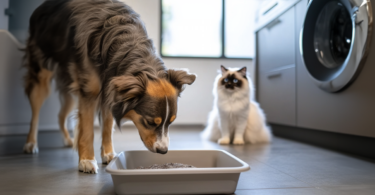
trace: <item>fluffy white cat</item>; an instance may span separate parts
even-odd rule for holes
[[[250,144],[271,142],[271,133],[269,127],[266,125],[265,116],[258,103],[254,100],[253,93],[253,84],[247,74],[246,67],[239,69],[221,67],[221,73],[216,77],[213,90],[214,102],[213,110],[210,112],[207,126],[202,133],[203,138],[223,144],[231,144],[229,143],[237,144],[252,143]]]

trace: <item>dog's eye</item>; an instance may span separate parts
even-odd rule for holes
[[[234,84],[235,83],[238,83],[238,80],[237,79],[233,79]]]
[[[147,121],[148,125],[153,126],[157,126],[157,124],[151,121]]]
[[[224,82],[228,82],[228,78],[226,78],[225,77]]]
[[[150,126],[156,126],[156,123],[152,122],[154,121],[149,121],[145,119],[144,118],[144,123]]]

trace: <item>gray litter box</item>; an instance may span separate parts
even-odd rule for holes
[[[225,151],[219,150],[170,150],[166,155],[157,154],[144,150],[137,151],[125,151],[118,154],[107,166],[106,171],[111,174],[116,194],[232,194],[236,189],[240,173],[250,169],[249,165],[236,157]],[[147,167],[156,164],[164,164],[169,162],[193,165],[198,168],[176,169],[134,169],[140,166]]]

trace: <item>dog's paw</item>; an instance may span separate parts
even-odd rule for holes
[[[72,147],[73,145],[73,139],[69,137],[70,138],[64,138],[64,145],[67,147]]]
[[[105,164],[109,164],[110,160],[111,162],[112,160],[116,155],[116,153],[107,153],[109,154],[105,154],[101,156],[102,158],[102,163]]]
[[[222,137],[224,138],[220,138],[218,141],[218,144],[222,145],[226,145],[230,144],[230,138],[226,137]]]
[[[245,144],[244,140],[241,136],[241,138],[234,138],[233,143],[235,145],[241,145]]]
[[[85,160],[80,160],[79,165],[79,171],[86,173],[91,173],[96,174],[98,171],[98,167],[97,162],[94,158],[94,160],[90,160],[84,159]]]
[[[25,144],[23,149],[24,153],[33,154],[39,153],[37,152],[39,151],[38,148],[37,143],[27,143]]]

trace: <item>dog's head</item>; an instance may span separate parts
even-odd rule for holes
[[[141,138],[144,144],[151,152],[155,152],[163,154],[167,153],[169,144],[168,126],[176,119],[177,113],[177,100],[180,94],[183,91],[185,83],[189,85],[195,81],[196,77],[194,74],[190,74],[183,70],[173,70],[169,69],[166,77],[157,79],[150,79],[144,74],[140,74],[136,76],[117,76],[110,81],[107,93],[107,99],[112,102],[112,112],[118,126],[120,127],[122,119],[132,120],[139,132]]]

